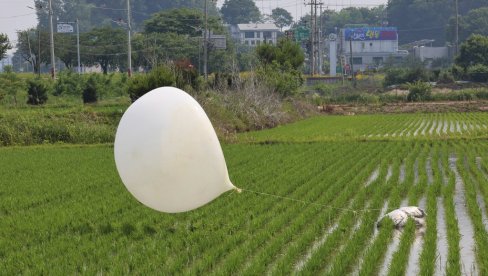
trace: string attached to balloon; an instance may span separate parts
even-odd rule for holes
[[[322,208],[339,210],[351,212],[355,214],[361,212],[376,211],[380,211],[381,209],[372,208],[356,209],[337,207],[332,206],[304,200],[288,197],[273,194],[262,192],[247,189],[239,188],[235,188],[239,190],[238,193],[240,193],[243,191],[265,196],[277,198],[286,200],[293,201],[305,204],[317,206]]]
[[[116,166],[122,181],[129,192],[140,202],[146,206],[161,212],[172,213],[185,212],[201,207],[226,192],[232,190],[238,193],[246,192],[328,208],[337,209],[357,213],[359,210],[329,206],[303,200],[235,187],[230,180],[221,146],[211,122],[202,108],[195,99],[182,90],[172,87],[161,87],[148,92],[133,103],[122,116],[117,129],[114,145],[114,154]],[[363,209],[362,211],[380,209]]]

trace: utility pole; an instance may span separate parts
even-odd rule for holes
[[[455,53],[457,56],[459,44],[459,13],[458,0],[455,0],[455,4],[456,20],[455,40]]]
[[[78,69],[78,74],[81,74],[80,57],[80,53],[79,36],[79,21],[77,17],[76,21],[77,31],[77,53]]]
[[[53,25],[52,19],[53,15],[52,6],[52,0],[49,0],[49,15],[50,33],[50,37],[51,55],[51,64],[52,66],[51,71],[51,75],[52,79],[55,79],[55,65],[54,46]]]
[[[38,29],[37,27],[38,35],[38,55],[37,60],[38,76],[40,79],[41,65],[41,37],[40,28],[40,24],[38,24]]]
[[[127,0],[127,17],[128,23],[127,21],[128,39],[128,77],[131,77],[132,64],[131,59],[131,51],[132,53],[131,46],[131,15],[130,4],[130,0]]]
[[[205,15],[204,22],[204,37],[203,41],[204,45],[204,62],[203,67],[204,75],[204,79],[207,80],[208,78],[207,64],[208,60],[208,11],[207,0],[205,0],[204,7],[204,17]]]
[[[319,57],[319,69],[318,71],[322,76],[323,72],[323,50],[324,46],[323,39],[323,24],[322,22],[323,18],[322,19],[323,11],[323,3],[318,4],[320,5],[319,28],[319,49],[318,53]]]
[[[319,32],[317,24],[317,6],[324,4],[315,0],[310,0],[310,2],[304,4],[311,6],[310,35],[310,43],[311,49],[310,54],[310,58],[311,74],[312,76],[316,74],[318,70],[317,69],[320,58],[319,57],[319,53],[320,41]]]
[[[350,36],[350,46],[349,44],[350,48],[350,63],[351,73],[353,85],[353,87],[356,87],[356,84],[354,72],[353,60],[352,43],[352,36]]]

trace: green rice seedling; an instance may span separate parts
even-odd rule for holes
[[[403,230],[398,250],[394,254],[391,262],[389,266],[388,275],[404,275],[406,270],[407,262],[409,257],[410,249],[412,243],[415,237],[415,230],[416,226],[412,219],[409,219]]]

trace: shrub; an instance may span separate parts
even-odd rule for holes
[[[407,96],[407,100],[410,101],[421,101],[428,100],[431,98],[431,94],[432,88],[430,84],[422,81],[416,81],[416,82],[408,84],[409,90],[409,92]]]
[[[404,83],[405,82],[405,78],[406,70],[402,68],[391,68],[387,70],[385,75],[384,84],[385,88],[387,86]]]
[[[440,83],[448,84],[449,83],[454,83],[455,80],[453,75],[451,71],[447,70],[441,70],[437,79],[437,82]]]
[[[466,78],[466,72],[464,68],[458,65],[454,64],[451,68],[451,71],[453,75],[454,79],[459,80],[467,79]]]
[[[128,87],[128,93],[130,97],[132,102],[133,102],[148,92],[156,88],[164,86],[175,86],[176,82],[175,77],[171,69],[165,66],[161,66],[155,68],[146,74],[142,74],[134,76],[129,82]]]
[[[58,74],[58,78],[54,86],[53,95],[57,96],[66,95],[74,95],[79,96],[82,92],[83,87],[84,83],[83,78],[78,74],[76,74],[69,70],[66,70]]]
[[[481,64],[475,64],[477,65],[470,66],[468,67],[467,72],[469,77],[472,81],[479,82],[487,82],[488,80],[488,66]]]
[[[265,68],[261,68],[256,71],[260,79],[266,83],[273,91],[279,94],[284,97],[295,95],[299,92],[299,88],[303,85],[304,81],[300,71],[292,69],[286,70],[281,70],[275,61],[272,65],[269,65]]]
[[[45,81],[39,78],[35,78],[37,79],[32,79],[28,81],[28,97],[27,104],[35,105],[39,105],[43,104],[47,101],[48,97],[48,89],[49,91],[48,85]]]
[[[98,91],[99,89],[97,83],[96,77],[92,75],[93,76],[90,76],[86,83],[82,93],[83,103],[94,103],[98,101],[98,96],[99,92]]]

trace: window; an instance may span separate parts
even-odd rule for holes
[[[255,33],[253,32],[246,32],[244,34],[246,39],[247,38],[254,38],[255,37]]]
[[[353,57],[352,60],[352,64],[357,65],[361,65],[362,63],[362,57]]]
[[[263,32],[263,38],[265,39],[269,39],[267,38],[271,39],[272,37],[272,32],[270,31],[267,31]]]
[[[383,62],[383,57],[373,57],[373,63],[377,65],[382,64]]]
[[[364,49],[365,49],[365,43],[363,41],[361,44],[361,48]]]
[[[251,45],[255,45],[255,41],[253,40],[251,40]]]

